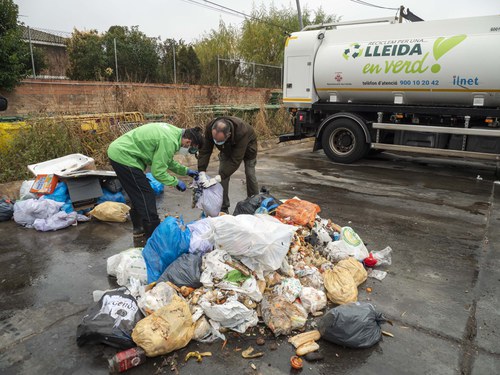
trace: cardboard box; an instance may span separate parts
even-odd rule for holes
[[[31,188],[30,187],[30,192],[36,194],[52,194],[54,191],[58,182],[58,177],[53,174],[41,174],[36,176],[35,180]]]

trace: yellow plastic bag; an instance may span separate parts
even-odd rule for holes
[[[151,314],[137,323],[132,333],[132,340],[145,351],[147,356],[152,357],[163,355],[184,347],[188,344],[193,337],[195,326],[192,321],[192,316],[187,302],[181,297],[174,295],[170,303]]]
[[[117,202],[107,201],[98,205],[94,209],[89,212],[90,215],[102,221],[117,222],[125,222],[127,219],[127,215],[131,208],[125,204]]]
[[[357,260],[353,257],[349,257],[349,258],[339,261],[335,267],[345,268],[345,269],[349,270],[357,286],[366,281],[367,277],[367,272],[363,266],[362,263]]]
[[[358,294],[357,285],[349,269],[341,267],[335,267],[331,270],[324,271],[324,284],[327,291],[327,296],[333,303],[340,304],[345,304],[351,302],[356,302]]]

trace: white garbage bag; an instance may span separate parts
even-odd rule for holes
[[[256,311],[248,308],[237,300],[237,295],[233,295],[228,298],[224,304],[217,304],[205,299],[200,300],[199,304],[203,309],[205,314],[211,321],[212,326],[218,330],[218,325],[243,334],[248,328],[258,325],[258,317]]]
[[[107,271],[108,275],[115,276],[117,279],[117,283],[121,286],[129,286],[131,277],[137,279],[143,284],[147,284],[147,270],[145,261],[142,252],[142,248],[132,248],[127,250],[126,250],[112,256],[107,259]]]
[[[64,203],[51,200],[42,200],[29,199],[22,201],[17,201],[14,205],[14,213],[13,215],[15,222],[28,228],[32,228],[36,219],[46,219],[54,215],[60,211],[60,209]]]
[[[326,295],[323,291],[310,287],[303,287],[300,294],[300,299],[303,306],[308,313],[314,313],[321,310],[325,308],[327,304],[327,299]]]
[[[33,226],[36,230],[41,231],[54,231],[65,228],[74,224],[77,222],[78,215],[75,211],[68,213],[64,211],[60,211],[52,216],[45,219],[35,219]]]
[[[201,219],[187,225],[187,226],[191,232],[190,244],[189,245],[189,253],[200,254],[204,254],[213,250],[213,244],[207,239],[210,235],[211,231],[211,227],[208,219]]]
[[[202,194],[197,203],[196,207],[203,210],[207,216],[212,217],[217,217],[219,214],[222,206],[223,198],[223,188],[220,183],[216,183],[216,184],[202,190]]]
[[[227,215],[209,219],[212,227],[212,237],[216,249],[224,249],[232,256],[238,259],[249,268],[257,272],[260,278],[265,271],[271,272],[279,269],[289,249],[293,235],[297,228],[293,226],[281,223],[280,221],[266,214],[260,214],[250,215],[245,214],[237,216]]]
[[[137,298],[137,302],[140,309],[146,316],[157,310],[169,304],[173,300],[174,296],[179,298],[177,295],[176,290],[167,283],[165,282],[160,282],[151,289],[145,292],[141,291],[141,295]],[[180,297],[182,300],[184,299]]]
[[[357,260],[362,261],[369,256],[368,250],[359,236],[351,227],[343,227],[341,231],[341,238],[337,241],[329,242],[325,249],[329,260],[335,262],[352,257],[356,258]]]
[[[36,195],[30,192],[30,190],[33,185],[35,180],[24,180],[21,186],[19,199],[20,201],[30,199],[37,199]]]

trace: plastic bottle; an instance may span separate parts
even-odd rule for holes
[[[134,347],[120,352],[114,355],[112,358],[108,359],[110,373],[120,373],[144,363],[146,360],[146,356],[145,352],[142,348],[138,347]]]

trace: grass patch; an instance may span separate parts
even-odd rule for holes
[[[136,121],[132,124],[118,123],[113,119],[103,117],[92,130],[82,126],[82,120],[71,120],[62,115],[32,117],[26,120],[27,125],[16,134],[6,147],[0,150],[0,183],[31,178],[33,177],[26,167],[30,164],[37,163],[75,153],[81,153],[94,158],[98,169],[109,169],[107,154],[108,145],[121,134],[130,128],[139,125]],[[215,117],[222,115],[234,115],[242,118],[256,129],[259,140],[270,139],[292,130],[289,113],[282,107],[275,109],[266,109],[262,102],[259,109],[251,111],[245,111],[229,109],[215,113],[209,110],[196,110],[194,100],[180,93],[171,104],[162,108],[152,106],[149,97],[139,98],[128,104],[124,110],[133,111],[139,108],[153,114],[155,119],[143,122],[165,121],[182,128],[197,126],[203,126]]]

